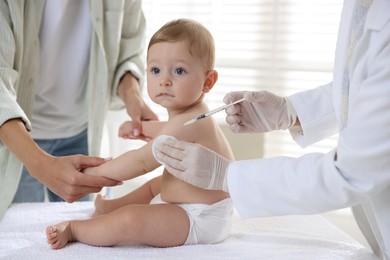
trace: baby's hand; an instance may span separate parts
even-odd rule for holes
[[[119,133],[118,136],[125,139],[134,139],[135,136],[139,135],[139,130],[134,128],[132,125],[132,121],[126,121],[121,125],[119,129]]]
[[[145,136],[139,129],[134,127],[132,121],[126,121],[120,126],[118,136],[125,139],[139,139],[145,141],[149,141],[153,139],[153,138],[149,136]]]

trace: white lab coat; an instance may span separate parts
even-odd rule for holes
[[[290,129],[293,138],[304,147],[339,131],[339,141],[336,148],[326,154],[308,154],[298,158],[281,157],[233,162],[228,169],[228,184],[231,197],[238,212],[243,217],[259,217],[292,214],[313,214],[346,207],[354,207],[356,220],[377,254],[386,259],[390,259],[390,0],[374,0],[368,12],[363,33],[352,54],[350,72],[350,83],[347,107],[343,101],[342,84],[346,52],[348,45],[351,22],[355,1],[345,0],[337,45],[333,81],[327,85],[288,97],[297,112],[302,129]],[[348,120],[343,115],[344,106],[348,109]]]

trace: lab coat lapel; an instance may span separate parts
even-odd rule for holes
[[[354,7],[357,0],[353,1],[345,0],[342,14],[345,22],[340,24],[336,52],[336,58],[334,66],[333,81],[334,88],[333,89],[335,111],[342,111],[343,94],[339,86],[343,86],[343,75],[346,55],[349,44],[349,38]],[[357,62],[361,60],[362,55],[366,52],[370,39],[369,35],[374,30],[380,30],[390,18],[390,1],[386,0],[374,0],[368,12],[363,33],[353,52],[350,63],[350,71],[356,71]],[[337,113],[338,124],[341,130],[345,127],[346,123],[340,113]],[[353,86],[349,91],[354,91]],[[365,75],[358,75],[360,77]],[[354,80],[356,83],[356,76]],[[351,96],[349,92],[348,96]]]
[[[342,107],[343,95],[341,86],[343,85],[343,75],[345,67],[346,55],[349,45],[349,38],[354,7],[356,1],[345,0],[341,16],[343,17],[342,22],[339,27],[335,56],[336,57],[334,65],[333,78],[333,82],[332,95],[334,96],[333,100],[337,118],[338,124],[341,130],[345,125],[342,115]]]
[[[354,96],[355,92],[357,92],[360,87],[360,84],[365,80],[366,76],[365,68],[367,64],[369,57],[377,55],[371,51],[377,51],[377,48],[368,48],[372,44],[376,44],[376,37],[379,37],[377,32],[381,30],[390,19],[390,1],[384,0],[375,0],[368,11],[367,16],[364,27],[363,33],[358,43],[357,43],[351,58],[350,67],[350,87],[351,85],[349,96]]]
[[[389,21],[390,17],[390,1],[386,0],[375,0],[372,4],[372,5],[367,15],[366,28],[364,29],[371,30],[380,30],[385,24],[385,23]]]
[[[385,24],[390,20],[390,1],[384,0],[375,0],[368,11],[366,20],[365,25],[361,39],[356,46],[353,56],[351,60],[351,67],[356,68],[357,64],[361,61],[364,54],[368,48],[368,46],[372,40],[370,36],[374,31],[378,31],[382,29]]]

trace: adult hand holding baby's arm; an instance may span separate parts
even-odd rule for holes
[[[154,120],[158,120],[158,117],[145,102],[142,97],[142,93],[141,93],[138,79],[130,72],[127,72],[122,78],[119,83],[117,91],[118,95],[120,96],[124,103],[128,114],[132,120],[131,127],[134,131],[134,137],[128,137],[134,139],[143,139],[138,137],[137,132],[140,133],[142,132],[141,122],[144,121]]]
[[[103,158],[81,155],[59,156],[53,156],[47,153],[37,145],[28,133],[24,124],[20,119],[12,119],[0,126],[0,139],[14,155],[20,159],[24,164],[32,176],[46,186],[53,192],[68,202],[73,202],[81,198],[90,193],[98,192],[105,186],[115,186],[122,183],[109,178],[90,176],[82,173],[82,170],[88,167],[101,165],[105,161]]]

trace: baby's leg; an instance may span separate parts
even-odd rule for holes
[[[59,224],[48,227],[46,232],[48,241],[54,250],[64,247],[69,241],[77,241],[88,244],[98,246],[108,246],[124,244],[143,244],[161,247],[176,246],[184,244],[188,236],[190,224],[186,212],[181,208],[173,204],[156,204],[152,205],[128,205],[110,213],[86,220],[63,222]]]
[[[150,180],[135,190],[129,193],[122,197],[114,199],[107,199],[103,195],[98,195],[95,201],[95,211],[94,216],[98,216],[104,214],[106,214],[126,205],[139,204],[149,204],[154,197],[160,193],[161,187],[161,175]]]

